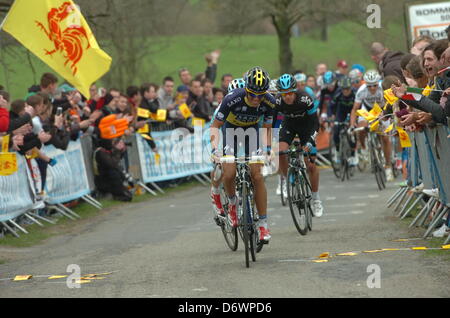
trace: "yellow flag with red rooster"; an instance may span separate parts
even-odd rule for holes
[[[101,50],[89,26],[80,11],[79,7],[70,0],[15,0],[11,8],[1,26],[2,29],[10,34],[29,50],[77,89],[86,97],[90,98],[89,87],[109,70],[112,60],[110,56]]]

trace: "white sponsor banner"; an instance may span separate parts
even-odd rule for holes
[[[160,155],[159,163],[155,158],[155,154],[151,150],[148,144],[143,137],[137,135],[137,147],[142,174],[142,181],[145,183],[165,181],[198,174],[209,173],[213,168],[210,158],[210,154],[211,150],[209,134],[209,123],[204,129],[196,127],[194,134],[190,134],[186,129],[177,129],[172,131],[152,133]]]
[[[17,154],[18,171],[12,175],[6,176],[0,176],[0,221],[2,222],[13,219],[33,208],[34,202],[34,197],[32,189],[30,187],[27,164],[23,156]]]
[[[79,198],[90,193],[90,190],[81,144],[79,140],[75,142],[71,141],[68,147],[65,151],[56,148],[52,146],[48,146],[44,147],[43,152],[48,156],[56,160],[57,164],[54,167],[48,166],[45,190],[45,201],[50,204],[56,204],[65,203]]]
[[[450,1],[445,2],[438,2],[434,3],[413,5],[409,6],[408,15],[409,13],[409,30],[411,37],[411,41],[422,35],[430,36],[438,40],[447,38],[447,34],[445,30],[450,24]]]

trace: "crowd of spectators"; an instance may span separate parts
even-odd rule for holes
[[[192,118],[196,117],[208,122],[226,94],[228,85],[232,78],[231,74],[223,75],[220,82],[215,85],[220,51],[216,50],[205,56],[207,66],[205,72],[192,76],[188,68],[181,68],[178,73],[180,85],[175,88],[175,79],[169,76],[165,77],[160,84],[152,83],[144,83],[139,86],[129,86],[123,91],[116,88],[105,89],[95,83],[91,85],[88,99],[68,83],[59,83],[58,78],[52,73],[43,74],[39,84],[30,87],[24,99],[12,100],[10,94],[0,85],[0,144],[3,136],[10,135],[9,149],[29,159],[35,159],[38,165],[42,181],[36,190],[38,199],[43,199],[48,165],[56,165],[58,161],[47,156],[41,147],[51,145],[60,150],[66,150],[71,140],[75,141],[85,134],[91,135],[94,141],[93,160],[96,187],[99,194],[110,193],[116,200],[131,201],[133,181],[128,177],[126,164],[122,160],[128,149],[123,137],[138,133],[142,135],[154,153],[159,153],[151,132],[185,127],[190,133],[194,132]],[[124,119],[128,124],[123,136],[112,138],[102,131],[102,121],[112,117],[117,120]],[[166,119],[156,119],[158,110],[166,110]],[[187,117],[182,108],[187,108],[191,115]]]

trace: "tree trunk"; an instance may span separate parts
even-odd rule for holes
[[[272,22],[276,29],[278,38],[279,48],[279,56],[280,72],[281,74],[288,73],[292,72],[293,68],[293,56],[291,46],[291,30],[292,24],[291,26],[285,16],[280,16],[278,17],[272,16]]]
[[[293,56],[291,46],[291,34],[289,29],[285,30],[281,30],[283,31],[278,33],[279,47],[279,56],[280,70],[280,74],[289,73],[293,72]]]
[[[325,12],[324,11],[323,16],[321,23],[321,39],[323,42],[327,42],[328,40],[328,28],[327,13]]]

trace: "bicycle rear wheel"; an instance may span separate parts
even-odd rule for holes
[[[286,183],[284,179],[286,178],[282,177],[281,178],[280,182],[281,182],[280,186],[281,192],[281,196],[280,194],[282,206],[286,206],[287,204],[287,198],[283,195],[285,191]]]
[[[291,167],[288,171],[288,175],[286,183],[287,184],[288,200],[290,209],[294,224],[298,231],[302,235],[306,235],[308,231],[308,222],[306,212],[306,205],[305,198],[302,193],[301,186],[298,173],[295,169]]]
[[[385,187],[385,186],[383,178],[384,171],[381,164],[376,152],[376,151],[372,146],[371,151],[371,160],[373,167],[373,173],[374,173],[378,188],[381,192]]]

